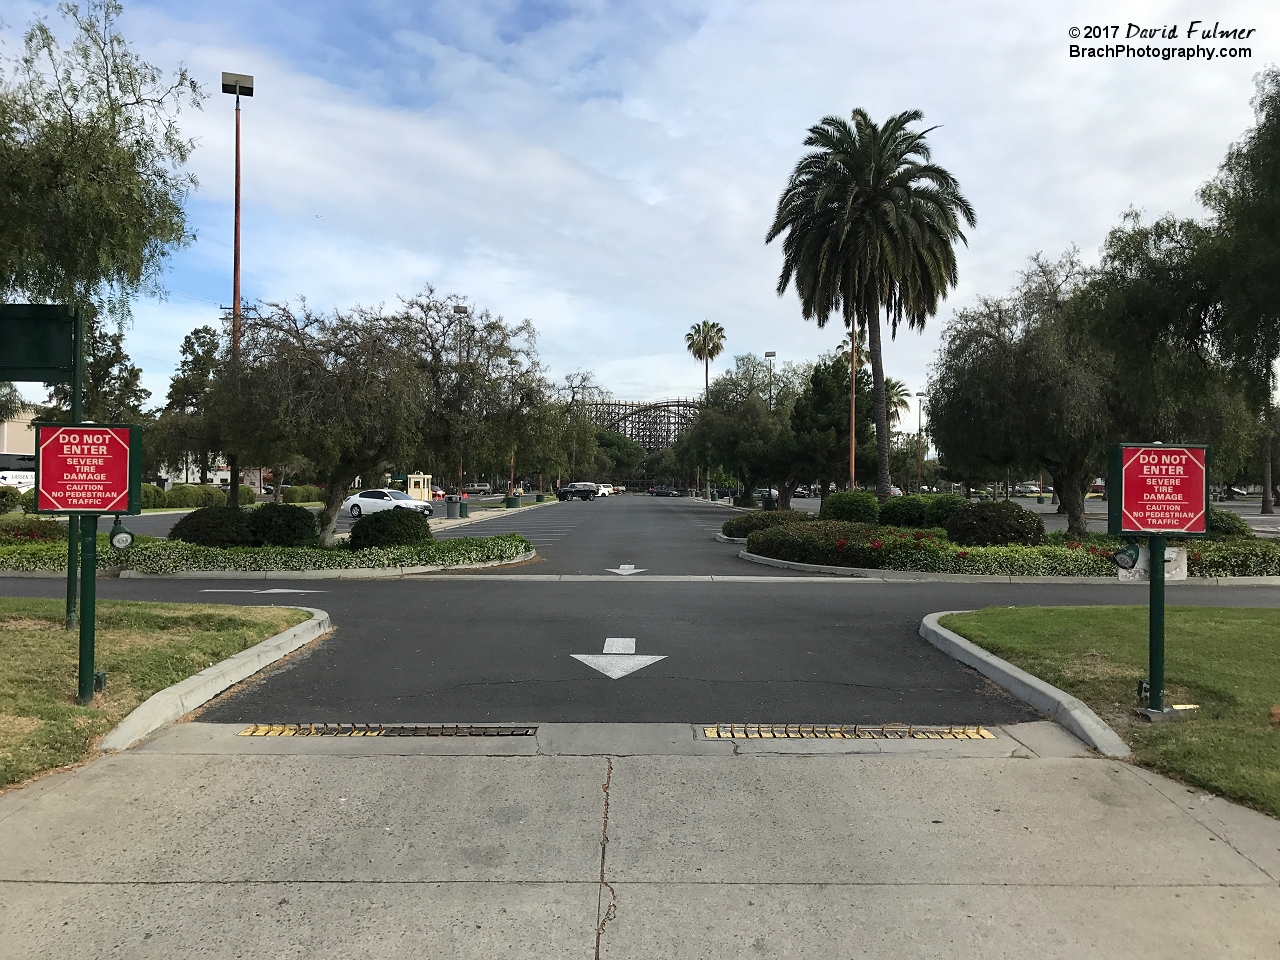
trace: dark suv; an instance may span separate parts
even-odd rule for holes
[[[576,482],[568,485],[557,491],[557,496],[560,501],[566,501],[574,499],[589,500],[596,499],[598,489],[596,484],[588,482]]]

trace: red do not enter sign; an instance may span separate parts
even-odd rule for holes
[[[1120,450],[1121,466],[1121,532],[1159,534],[1206,534],[1208,520],[1207,449],[1200,446],[1122,445]]]
[[[37,425],[37,484],[36,509],[42,512],[122,513],[128,511],[131,473],[130,426],[69,425],[65,426]]]

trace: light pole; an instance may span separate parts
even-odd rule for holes
[[[917,494],[921,493],[922,481],[922,420],[923,398],[928,395],[924,392],[916,392],[918,408],[917,462]]]
[[[241,295],[240,274],[241,252],[241,135],[240,96],[253,97],[253,76],[222,72],[222,93],[235,95],[235,172],[234,197],[233,284],[231,355],[233,384],[238,377],[240,361],[241,331]],[[240,486],[238,453],[232,451],[228,458],[230,477],[229,502],[232,507],[239,507]]]

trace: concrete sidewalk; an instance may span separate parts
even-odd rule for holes
[[[1018,724],[986,742],[702,742],[688,725],[543,725],[537,738],[236,738],[237,727],[192,722],[172,727],[146,745],[0,795],[0,957],[155,957],[674,958],[798,957],[1115,958],[1275,957],[1280,943],[1280,823],[1123,764],[1081,756],[1080,744],[1049,723]]]

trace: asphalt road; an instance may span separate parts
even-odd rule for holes
[[[243,603],[297,603],[329,610],[338,629],[331,638],[259,679],[214,701],[203,719],[232,722],[681,722],[1006,723],[1032,718],[1026,707],[917,638],[919,621],[926,613],[991,605],[1141,603],[1147,598],[1141,587],[1058,584],[888,583],[791,575],[738,560],[739,546],[715,542],[714,533],[729,511],[696,501],[631,496],[554,504],[445,531],[442,536],[520,531],[535,541],[541,558],[523,566],[480,573],[382,581],[102,580],[97,591],[104,598]],[[1280,606],[1280,587],[1227,588],[1183,585],[1170,587],[1170,603]],[[660,659],[613,680],[572,655],[600,656],[611,637],[615,651]],[[58,597],[60,580],[0,578],[0,594]],[[660,580],[708,575],[744,578],[736,580]],[[551,574],[592,579],[541,579]]]

